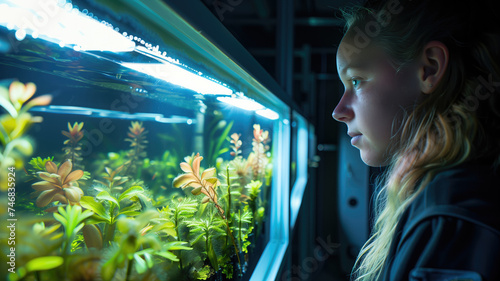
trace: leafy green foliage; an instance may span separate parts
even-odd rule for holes
[[[38,157],[31,160],[32,173],[42,174],[43,182],[35,185],[40,194],[53,186],[63,191],[77,185],[75,181],[100,175],[92,187],[82,186],[86,196],[81,193],[78,201],[62,200],[61,194],[54,198],[42,197],[42,204],[55,202],[56,207],[49,208],[57,212],[57,207],[64,206],[54,216],[49,225],[36,224],[37,232],[36,245],[27,246],[23,243],[24,249],[19,249],[19,260],[25,264],[34,260],[28,269],[24,266],[19,267],[24,274],[15,278],[30,278],[36,274],[43,280],[63,278],[71,279],[86,275],[105,280],[147,280],[171,278],[175,280],[205,280],[215,275],[230,279],[234,276],[241,277],[244,271],[240,258],[247,259],[254,231],[262,226],[261,221],[265,213],[262,201],[266,198],[265,193],[269,186],[272,166],[266,162],[269,155],[265,131],[253,129],[261,161],[257,161],[255,149],[247,158],[243,158],[241,134],[228,134],[234,123],[219,122],[212,132],[208,168],[201,167],[202,156],[194,153],[179,164],[183,174],[178,174],[179,151],[166,150],[154,158],[146,158],[146,131],[140,122],[133,122],[128,132],[129,150],[98,155],[98,160],[91,163],[92,173],[79,170],[73,174],[68,160],[56,166],[52,157],[44,159]],[[84,123],[68,124],[67,138],[74,134],[77,140]],[[48,257],[47,270],[32,270],[40,267],[39,262]],[[232,151],[233,160],[225,160],[219,156],[228,151]],[[18,236],[25,240],[36,233],[32,230]],[[251,181],[256,169],[255,165],[259,165],[259,179]],[[64,264],[56,266],[58,257],[63,258]],[[77,266],[75,272],[68,269]],[[170,186],[180,189],[166,189]],[[40,210],[32,204],[34,210]],[[239,266],[235,265],[236,258]]]
[[[137,168],[142,165],[142,159],[147,156],[146,149],[148,142],[146,135],[148,132],[143,126],[142,122],[132,121],[127,134],[128,138],[125,138],[125,141],[130,142],[130,148],[127,154],[129,160],[125,163],[126,169],[126,174],[133,175],[137,172]]]
[[[253,217],[251,212],[245,207],[242,213],[241,210],[234,214],[234,221],[235,219],[234,227],[235,231],[240,247],[239,247],[243,252],[248,253],[247,249],[250,244],[250,241],[248,241],[248,237],[250,233],[251,233],[253,229],[252,222]]]
[[[210,125],[208,129],[209,135],[207,139],[209,141],[206,145],[207,149],[206,150],[206,158],[209,163],[216,163],[216,158],[225,153],[229,151],[229,147],[224,147],[224,142],[228,139],[229,133],[233,125],[234,121],[231,121],[228,125],[226,121],[219,118],[216,118]]]
[[[51,102],[51,96],[42,96],[32,99],[31,98],[34,94],[36,90],[35,84],[31,83],[24,84],[15,80],[10,85],[8,89],[0,84],[0,105],[7,113],[0,115],[0,168],[2,172],[0,174],[0,182],[4,183],[7,181],[7,173],[4,172],[10,167],[22,168],[24,164],[24,158],[30,156],[33,152],[33,148],[32,141],[25,135],[27,131],[34,123],[41,122],[42,118],[38,117],[34,117],[27,111],[34,106],[46,105]],[[0,185],[0,191],[6,191],[8,187],[6,184]]]
[[[36,173],[36,172],[43,171],[45,170],[45,166],[48,161],[53,161],[54,156],[50,157],[44,158],[43,159],[40,157],[33,158],[27,163],[31,165],[32,169],[28,169],[28,171]]]
[[[226,235],[226,231],[221,228],[225,224],[223,220],[211,213],[207,218],[202,218],[194,220],[187,222],[188,227],[189,227],[193,237],[195,238],[191,240],[191,244],[195,244],[199,242],[205,243],[205,252],[209,261],[213,268],[217,271],[219,267],[218,259],[213,246],[213,240],[215,236],[220,236]]]
[[[75,206],[67,205],[66,208],[61,207],[57,208],[59,213],[54,213],[54,218],[62,224],[65,230],[65,242],[64,249],[63,253],[68,254],[71,247],[73,241],[77,233],[84,225],[83,221],[94,214],[90,210],[86,210],[82,212],[82,208],[76,204]]]
[[[73,165],[83,170],[83,166],[80,162],[84,159],[81,156],[82,143],[81,145],[80,141],[84,135],[83,130],[84,122],[79,122],[81,123],[75,122],[72,126],[68,121],[68,131],[60,131],[64,136],[68,138],[63,142],[64,146],[63,148],[64,154],[64,160],[71,160]]]

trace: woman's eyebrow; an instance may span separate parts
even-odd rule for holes
[[[362,62],[354,64],[349,64],[344,67],[340,69],[339,76],[344,75],[346,74],[348,70],[350,70],[363,71],[367,69],[369,64],[365,62]]]

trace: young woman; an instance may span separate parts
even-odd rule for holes
[[[367,2],[363,7],[352,9],[345,13],[347,23],[346,32],[338,48],[337,59],[338,74],[346,89],[333,114],[333,118],[346,124],[352,145],[359,149],[362,160],[369,166],[387,166],[377,198],[376,216],[372,235],[360,251],[353,273],[354,280],[500,280],[500,34],[493,4],[485,0],[470,1],[432,0],[384,0]]]

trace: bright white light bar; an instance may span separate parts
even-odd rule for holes
[[[84,107],[72,106],[48,105],[50,106],[44,106],[34,107],[30,109],[30,112],[38,112],[62,114],[80,115],[92,117],[104,118],[110,118],[126,120],[153,121],[161,123],[175,123],[186,124],[190,125],[197,122],[190,118],[182,116],[173,115],[169,117],[165,117],[161,114],[153,113],[144,113],[140,112],[136,113],[129,113],[125,112],[101,109]]]
[[[247,98],[227,97],[218,97],[217,100],[245,110],[252,111],[260,110],[265,108],[260,104],[258,103],[253,100]]]
[[[273,111],[269,109],[265,109],[261,110],[257,110],[256,113],[261,116],[267,118],[271,120],[277,120],[279,118],[279,114],[274,111]]]
[[[226,95],[230,95],[234,92],[232,90],[218,83],[200,75],[191,72],[177,65],[166,62],[164,63],[121,63],[122,66],[141,72],[165,81],[169,83],[189,89],[201,94]]]
[[[16,31],[15,35],[18,40],[23,40],[28,34],[35,38],[40,38],[58,44],[62,47],[70,47],[78,51],[99,51],[122,52],[129,52],[135,50],[135,43],[117,31],[108,23],[99,21],[74,8],[71,3],[68,3],[64,0],[47,0],[43,1],[35,0],[25,0],[21,1],[7,0],[0,0],[0,25]]]

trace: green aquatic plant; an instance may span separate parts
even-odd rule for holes
[[[65,239],[62,253],[66,256],[69,255],[73,241],[78,232],[83,228],[85,224],[83,222],[85,219],[93,215],[93,212],[89,210],[82,211],[82,207],[77,205],[73,206],[71,205],[66,205],[65,209],[61,206],[58,207],[58,211],[53,214],[54,218],[61,223],[65,230],[64,235]]]
[[[208,138],[206,138],[207,143],[205,144],[207,148],[206,151],[206,158],[209,163],[216,163],[216,159],[221,155],[229,151],[229,148],[225,147],[224,143],[228,138],[229,133],[233,125],[234,121],[231,121],[228,125],[225,120],[221,120],[216,118],[209,127],[208,130],[209,133]]]
[[[248,239],[249,234],[253,231],[254,227],[252,226],[252,222],[253,218],[252,213],[248,208],[244,208],[243,213],[240,208],[237,213],[234,214],[235,225],[234,228],[238,238],[239,244],[241,251],[246,253],[248,252],[247,248],[251,243]]]
[[[111,247],[109,256],[106,260],[101,269],[101,276],[104,281],[113,279],[118,269],[122,268],[126,271],[124,280],[130,280],[134,268],[137,274],[143,274],[155,266],[155,261],[154,256],[161,257],[168,260],[174,261],[178,261],[177,256],[171,251],[182,250],[191,250],[191,247],[185,246],[185,242],[162,242],[157,233],[162,226],[154,221],[160,217],[159,211],[153,210],[148,210],[143,212],[135,218],[123,217],[117,221],[117,228],[120,234],[118,243]]]
[[[25,135],[28,129],[35,123],[41,122],[43,118],[33,116],[27,111],[34,106],[48,105],[51,101],[51,96],[45,95],[31,99],[36,90],[35,84],[31,83],[24,84],[15,80],[10,85],[8,89],[4,86],[0,86],[0,105],[7,113],[0,115],[0,169],[5,172],[9,168],[22,168],[24,164],[24,158],[30,156],[33,151],[32,141]],[[5,183],[7,179],[8,173],[0,172],[0,182]],[[7,191],[8,185],[6,184],[0,184],[0,191]]]
[[[33,158],[27,163],[31,166],[31,168],[27,168],[25,167],[26,174],[32,179],[36,179],[38,176],[37,172],[41,172],[46,171],[45,168],[46,163],[49,161],[53,162],[54,156],[50,157],[44,158],[39,157]]]
[[[203,158],[198,152],[197,154],[190,157],[186,157],[184,162],[180,163],[181,170],[185,173],[176,177],[173,182],[174,187],[180,187],[183,189],[190,187],[192,187],[191,193],[196,196],[204,194],[204,196],[200,203],[204,204],[211,202],[215,206],[218,213],[225,223],[228,230],[227,232],[231,237],[235,252],[238,258],[239,267],[241,273],[241,263],[239,259],[238,252],[239,252],[233,235],[230,229],[229,222],[224,214],[224,210],[219,204],[216,189],[220,184],[220,182],[217,177],[217,173],[215,168],[208,168],[201,172],[200,169],[200,165]]]
[[[76,170],[72,171],[72,162],[67,159],[64,163],[60,164],[59,169],[54,162],[48,160],[45,164],[45,168],[46,172],[37,172],[38,176],[43,180],[33,184],[32,187],[36,190],[33,195],[38,196],[35,203],[39,207],[46,207],[49,203],[57,201],[66,204],[75,205],[79,204],[80,200],[83,195],[83,191],[78,187],[78,181],[83,175],[83,170]]]
[[[33,158],[28,162],[32,167],[34,169],[29,169],[28,171],[37,173],[35,172],[43,171],[45,170],[45,166],[48,161],[54,162],[53,161],[54,156],[50,157],[44,158],[43,159],[40,157]]]
[[[224,226],[224,220],[223,220],[215,216],[214,217],[213,212],[206,218],[201,218],[197,219],[187,222],[187,224],[190,229],[190,231],[195,238],[191,242],[191,244],[195,244],[199,241],[204,242],[204,246],[207,257],[211,265],[215,271],[219,271],[219,265],[218,258],[214,249],[213,243],[216,236],[226,235],[226,231],[220,228]]]
[[[177,171],[178,164],[178,160],[177,156],[167,149],[161,156],[160,158],[150,159],[144,159],[142,169],[144,178],[146,183],[148,183],[149,188],[152,192],[159,193],[171,186],[172,186],[172,182],[176,175]]]
[[[72,126],[68,121],[68,131],[61,131],[62,134],[68,138],[68,139],[63,142],[64,146],[63,148],[64,156],[63,155],[64,160],[71,160],[74,166],[79,168],[83,170],[83,166],[80,162],[84,159],[81,156],[82,143],[81,145],[80,141],[84,135],[83,130],[84,122],[79,122],[81,123],[75,122]]]
[[[103,180],[95,180],[95,182],[99,183],[106,187],[108,192],[112,194],[114,194],[123,190],[123,186],[122,185],[128,181],[128,177],[119,175],[122,170],[123,170],[124,166],[122,165],[117,168],[113,170],[112,168],[106,167],[104,168],[105,172],[102,176]]]
[[[185,220],[190,218],[196,213],[198,206],[198,202],[192,198],[185,197],[183,198],[172,198],[171,202],[167,210],[171,216],[175,231],[176,238],[179,242],[183,240],[181,236],[181,226],[185,221]],[[183,268],[182,257],[182,253],[179,253],[179,264],[182,271]]]
[[[225,187],[225,191],[221,198],[225,199],[226,205],[226,212],[228,224],[229,225],[227,238],[226,239],[226,244],[228,244],[230,235],[229,231],[231,228],[233,222],[232,219],[232,211],[234,203],[234,198],[238,198],[241,196],[241,192],[236,188],[240,184],[237,182],[235,182],[239,177],[232,175],[233,170],[227,164],[225,173],[220,174],[224,180],[225,178],[225,183],[221,186]]]
[[[70,205],[66,205],[66,209],[59,205],[58,212],[53,214],[55,219],[61,223],[65,230],[63,247],[62,254],[63,259],[66,263],[67,258],[70,254],[71,246],[75,237],[79,231],[86,225],[82,222],[87,218],[94,214],[89,210],[82,211],[81,207],[77,205],[74,206]],[[67,272],[67,263],[64,269],[65,277]]]
[[[94,215],[89,220],[88,224],[105,223],[103,241],[103,245],[108,245],[114,238],[117,218],[121,215],[124,216],[131,217],[139,215],[142,208],[139,197],[145,190],[140,186],[133,186],[116,196],[112,195],[106,190],[95,187],[99,192],[95,197],[91,196],[83,196],[80,201],[81,206],[94,212]]]
[[[15,246],[16,252],[16,268],[15,273],[8,274],[8,280],[14,281],[19,280],[29,280],[29,275],[41,276],[43,272],[59,267],[62,263],[58,264],[52,263],[51,259],[60,261],[62,258],[56,255],[63,242],[63,233],[59,231],[62,225],[58,223],[54,223],[53,219],[38,217],[25,216],[22,221],[17,222],[16,227],[16,240],[22,242]],[[3,241],[7,245],[7,240]],[[46,226],[45,220],[48,222]]]
[[[142,159],[148,155],[145,150],[147,146],[148,140],[146,139],[146,135],[148,132],[143,126],[142,122],[132,121],[127,134],[128,138],[125,138],[125,141],[130,142],[130,148],[128,152],[127,151],[128,160],[125,164],[126,168],[126,174],[131,175],[135,175],[137,172],[137,168],[142,165]]]
[[[249,198],[249,200],[247,200],[248,205],[251,211],[252,217],[255,218],[257,217],[257,210],[260,206],[261,202],[260,195],[261,190],[262,182],[258,180],[256,181],[252,181],[244,187],[247,189],[247,193]],[[255,224],[255,221],[252,222]]]

